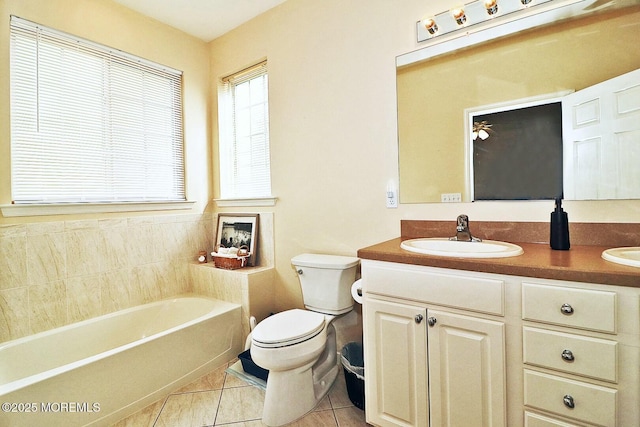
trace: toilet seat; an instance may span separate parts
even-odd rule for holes
[[[276,348],[290,346],[303,342],[312,338],[319,334],[325,327],[325,315],[310,311],[298,309],[292,309],[274,315],[267,318],[258,324],[252,332],[252,340],[255,345],[265,348]]]

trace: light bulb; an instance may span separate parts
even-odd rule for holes
[[[422,21],[422,23],[425,28],[431,35],[435,34],[438,30],[438,26],[433,18],[427,18]]]
[[[484,5],[486,9],[487,12],[490,16],[496,14],[498,11],[498,5],[497,0],[484,0]]]
[[[451,9],[451,13],[454,19],[458,25],[463,25],[466,21],[466,17],[464,9],[462,7],[458,8]]]

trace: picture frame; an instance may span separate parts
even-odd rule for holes
[[[218,215],[218,219],[215,239],[214,244],[215,250],[220,247],[227,248],[232,247],[239,248],[242,246],[247,246],[250,254],[247,264],[249,266],[255,266],[257,258],[259,233],[258,235],[259,221],[259,214],[241,214],[225,213]]]

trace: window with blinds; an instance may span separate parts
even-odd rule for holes
[[[185,200],[182,110],[182,72],[61,32],[12,16],[10,32],[11,128],[11,159],[12,199],[15,204],[50,203],[177,201]]]
[[[269,146],[269,117],[267,64],[265,62],[223,79],[219,96],[220,156],[220,179],[221,195],[222,199],[271,197],[270,151]]]

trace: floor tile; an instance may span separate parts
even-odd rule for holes
[[[265,392],[224,371],[230,364],[225,364],[154,404],[117,423],[114,427],[209,427],[213,426],[238,427],[266,427],[261,420]],[[367,426],[364,412],[354,406],[349,399],[344,376],[341,370],[334,384],[326,397],[308,414],[286,427],[362,427]]]
[[[349,407],[341,408],[333,410],[339,427],[356,427],[368,425],[365,420],[365,412],[354,406]]]
[[[264,391],[252,386],[228,388],[223,389],[216,419],[216,425],[233,422],[256,420],[262,418],[262,413],[264,398]]]
[[[342,370],[338,376],[335,383],[329,393],[329,398],[333,409],[346,407],[353,406],[353,404],[349,398],[346,386],[345,378]]]
[[[317,411],[330,410],[332,409],[330,400],[329,399],[328,395],[321,400],[313,410],[313,411]]]
[[[174,394],[168,397],[158,419],[153,427],[197,427],[214,425],[221,393],[223,393],[219,390],[201,392]]]
[[[159,415],[166,399],[164,398],[151,405],[120,421],[113,425],[113,427],[153,427],[155,422]]]
[[[224,427],[268,427],[260,420],[252,420],[254,421],[249,421],[243,422],[224,424]]]
[[[294,422],[287,425],[289,427],[320,427],[318,426],[327,427],[337,427],[336,419],[332,410],[324,410],[322,411],[315,411],[311,412],[302,418]]]

